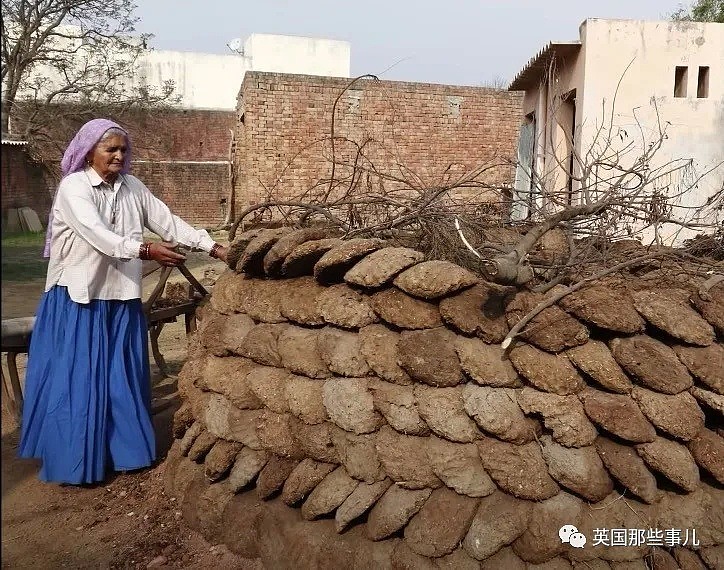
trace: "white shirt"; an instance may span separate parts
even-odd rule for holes
[[[120,300],[141,298],[142,262],[139,258],[139,249],[142,243],[144,227],[159,235],[164,241],[175,242],[194,249],[210,251],[215,242],[205,230],[197,230],[173,214],[163,202],[154,196],[140,180],[131,175],[120,175],[112,187],[103,181],[96,171],[89,167],[84,171],[70,174],[61,181],[54,201],[49,263],[45,291],[56,285],[66,286],[72,300],[79,303],[89,303],[91,299]]]

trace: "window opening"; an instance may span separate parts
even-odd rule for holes
[[[517,221],[524,220],[530,216],[532,207],[535,173],[535,159],[536,120],[534,112],[525,117],[521,128],[518,143],[518,160],[514,185],[513,200],[510,216],[510,220]]]
[[[688,66],[676,66],[675,71],[674,97],[682,98],[687,96],[687,90]]]
[[[697,98],[707,98],[709,95],[709,66],[700,66],[698,69],[697,96]]]

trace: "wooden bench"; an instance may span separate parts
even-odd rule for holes
[[[167,376],[167,366],[158,345],[158,338],[165,324],[176,321],[178,317],[184,315],[186,335],[192,333],[196,327],[196,310],[199,304],[209,293],[184,265],[177,267],[162,267],[154,262],[144,262],[143,277],[147,277],[156,271],[161,270],[158,281],[148,299],[143,302],[143,309],[146,316],[151,344],[151,353],[161,373]],[[9,412],[19,420],[22,414],[23,396],[17,365],[17,356],[28,352],[32,332],[36,316],[2,320],[1,352],[5,353],[9,378],[2,370],[2,398]],[[175,268],[188,280],[188,298],[183,302],[169,307],[153,307],[164,291],[168,280]]]
[[[6,378],[4,370],[2,370],[2,397],[9,412],[19,419],[22,412],[23,397],[17,365],[17,355],[27,353],[36,316],[2,320],[1,341],[1,351],[7,354],[7,365],[9,378]]]

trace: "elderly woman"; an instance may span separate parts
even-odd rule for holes
[[[214,242],[205,230],[196,230],[173,214],[139,179],[129,174],[130,144],[128,133],[113,121],[97,119],[84,124],[68,146],[61,163],[63,175],[55,197],[48,226],[45,254],[50,256],[45,291],[40,302],[30,346],[26,378],[20,456],[42,458],[41,480],[75,484],[91,483],[104,480],[108,469],[123,471],[147,467],[155,460],[155,439],[150,413],[150,379],[147,346],[147,327],[141,301],[142,259],[151,259],[167,266],[180,265],[186,257],[173,250],[172,242],[209,252],[212,257],[226,260],[226,248]],[[157,233],[166,243],[143,242],[144,227]]]

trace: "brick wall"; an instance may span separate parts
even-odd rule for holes
[[[103,112],[91,116],[68,107],[54,105],[44,108],[38,120],[43,126],[40,133],[34,137],[36,152],[48,160],[60,160],[65,148],[82,124],[94,117],[106,117],[117,122],[129,132],[133,143],[134,159],[217,160],[227,160],[232,131],[235,126],[236,112],[211,110],[187,110],[160,108],[127,110],[121,115],[111,112]],[[20,109],[17,116],[13,115],[13,124],[16,132],[24,132],[26,122]]]
[[[166,203],[176,215],[195,226],[204,227],[217,227],[226,216],[221,202],[227,200],[229,192],[229,147],[237,113],[225,111],[181,110],[146,114],[126,123],[134,142],[134,161],[132,165],[132,173],[144,182],[152,192]]]
[[[122,118],[110,116],[129,131],[133,145],[133,160],[131,172],[139,178],[178,215],[193,225],[204,227],[218,226],[225,218],[220,200],[228,198],[229,172],[229,147],[236,118],[235,112],[207,110],[159,110],[125,113]],[[36,210],[42,222],[46,223],[51,199],[58,179],[49,173],[59,171],[58,166],[63,150],[84,120],[78,119],[54,123],[52,132],[46,133],[45,139],[54,142],[43,144],[38,153],[46,158],[47,169],[29,159],[23,147],[2,145],[3,168],[2,209],[24,206],[29,206]]]
[[[33,161],[26,152],[25,146],[2,144],[1,149],[0,185],[3,221],[7,210],[12,208],[29,207],[33,208],[43,222],[47,219],[52,199],[52,191],[53,181],[49,179],[43,166]]]
[[[379,170],[392,177],[416,178],[422,186],[431,186],[452,179],[478,165],[515,157],[521,115],[522,94],[485,88],[384,81],[360,80],[338,99],[335,117],[335,156],[338,161],[352,163],[356,152],[355,144],[364,145],[364,154]],[[236,212],[265,199],[271,189],[276,199],[294,197],[318,183],[317,192],[326,187],[323,181],[331,176],[331,148],[330,141],[332,109],[336,99],[349,83],[348,79],[254,72],[247,72],[240,91],[236,132]],[[514,170],[505,165],[484,173],[483,180],[493,183],[512,183]],[[353,169],[338,164],[334,177],[347,177]],[[368,176],[361,184],[378,184],[384,177]]]
[[[294,196],[331,176],[329,137],[333,103],[350,81],[346,79],[252,72],[248,72],[241,88],[238,112],[186,110],[155,110],[123,115],[118,121],[130,131],[134,148],[133,172],[178,215],[194,225],[213,227],[223,221],[229,182],[227,161],[232,128],[236,131],[235,178],[235,212],[263,199],[271,188],[279,198]],[[338,161],[352,163],[358,145],[364,144],[365,157],[387,176],[419,180],[420,185],[432,186],[451,179],[479,164],[514,157],[521,116],[521,94],[483,88],[367,80],[358,82],[339,99],[335,119],[335,156]],[[79,125],[68,121],[58,125],[51,138],[59,142],[57,149],[44,153],[57,159]],[[16,184],[14,200],[21,205],[32,205],[38,194],[30,183]],[[497,167],[484,174],[485,181],[493,183],[510,182],[514,173],[510,167]],[[352,169],[340,164],[334,172],[338,179],[349,175]],[[360,184],[380,184],[382,177],[367,176]],[[47,220],[47,206],[37,208],[42,221]],[[8,207],[3,186],[3,210]]]
[[[229,193],[228,176],[229,164],[217,164],[213,163],[201,164],[150,162],[140,162],[133,165],[132,173],[143,181],[154,194],[166,203],[175,214],[194,226],[209,228],[218,226],[225,219],[225,210],[222,201],[226,202]]]
[[[156,112],[146,112],[128,116],[120,123],[128,129],[134,143],[134,159],[184,160],[203,161],[227,160],[232,131],[235,126],[236,113],[227,111],[199,110],[160,110]]]

